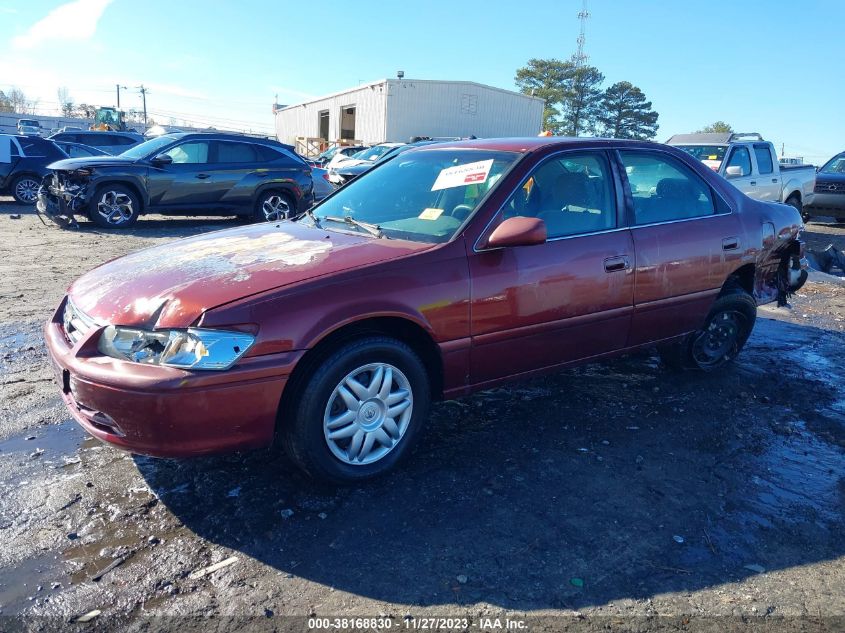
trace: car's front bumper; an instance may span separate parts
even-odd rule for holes
[[[816,191],[811,203],[805,207],[818,212],[827,212],[840,215],[845,216],[845,193],[826,193]]]
[[[162,457],[183,457],[264,447],[272,444],[280,399],[289,374],[302,353],[293,352],[243,359],[236,367],[224,372],[194,372],[165,367],[126,362],[102,356],[96,348],[102,328],[96,327],[74,345],[65,336],[62,321],[64,302],[45,326],[45,340],[49,358],[66,404],[73,417],[94,437],[127,451]]]

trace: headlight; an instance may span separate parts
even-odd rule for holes
[[[103,330],[98,345],[99,352],[107,356],[139,363],[171,366],[185,369],[208,370],[227,370],[253,345],[254,337],[247,333],[219,330],[199,329],[151,331],[115,326],[108,326]]]

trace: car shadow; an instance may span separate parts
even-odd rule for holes
[[[575,369],[436,405],[422,443],[404,468],[375,483],[351,488],[328,488],[308,481],[273,450],[224,457],[177,461],[135,457],[136,466],[160,500],[189,528],[205,540],[243,553],[275,569],[354,594],[388,602],[419,605],[490,603],[507,609],[579,608],[624,598],[637,599],[739,581],[762,570],[785,569],[845,555],[845,536],[842,532],[845,429],[835,390],[845,371],[827,365],[842,337],[821,329],[762,318],[740,361],[726,371],[707,374],[670,374],[648,353]]]

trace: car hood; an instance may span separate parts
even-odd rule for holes
[[[117,156],[106,155],[104,156],[73,158],[60,160],[48,165],[48,169],[55,170],[62,170],[71,171],[82,168],[89,168],[113,166],[124,166],[136,162],[132,158]]]
[[[845,183],[845,174],[836,173],[832,173],[818,172],[816,175],[816,185],[823,184],[841,184]]]
[[[431,248],[430,244],[384,239],[323,230],[289,222],[261,224],[208,233],[143,250],[107,263],[79,278],[69,289],[69,295],[75,306],[98,322],[146,328],[189,327],[207,310],[258,293],[349,269],[384,261]]]
[[[364,163],[355,164],[350,166],[344,165],[336,169],[336,172],[342,175],[348,174],[357,176],[373,168],[375,165],[374,163],[362,162]]]

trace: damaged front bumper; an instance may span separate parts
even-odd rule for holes
[[[289,352],[244,359],[235,367],[224,372],[194,372],[168,367],[123,361],[103,356],[98,352],[98,343],[103,327],[87,316],[76,315],[84,324],[79,337],[69,337],[64,321],[64,300],[44,328],[48,358],[68,411],[89,434],[115,447],[135,453],[159,457],[185,457],[266,447],[273,443],[280,399],[292,368],[303,352]]]
[[[79,178],[62,172],[53,172],[43,179],[37,195],[36,209],[39,213],[63,228],[76,226],[74,215],[87,212],[88,198],[88,185]]]

